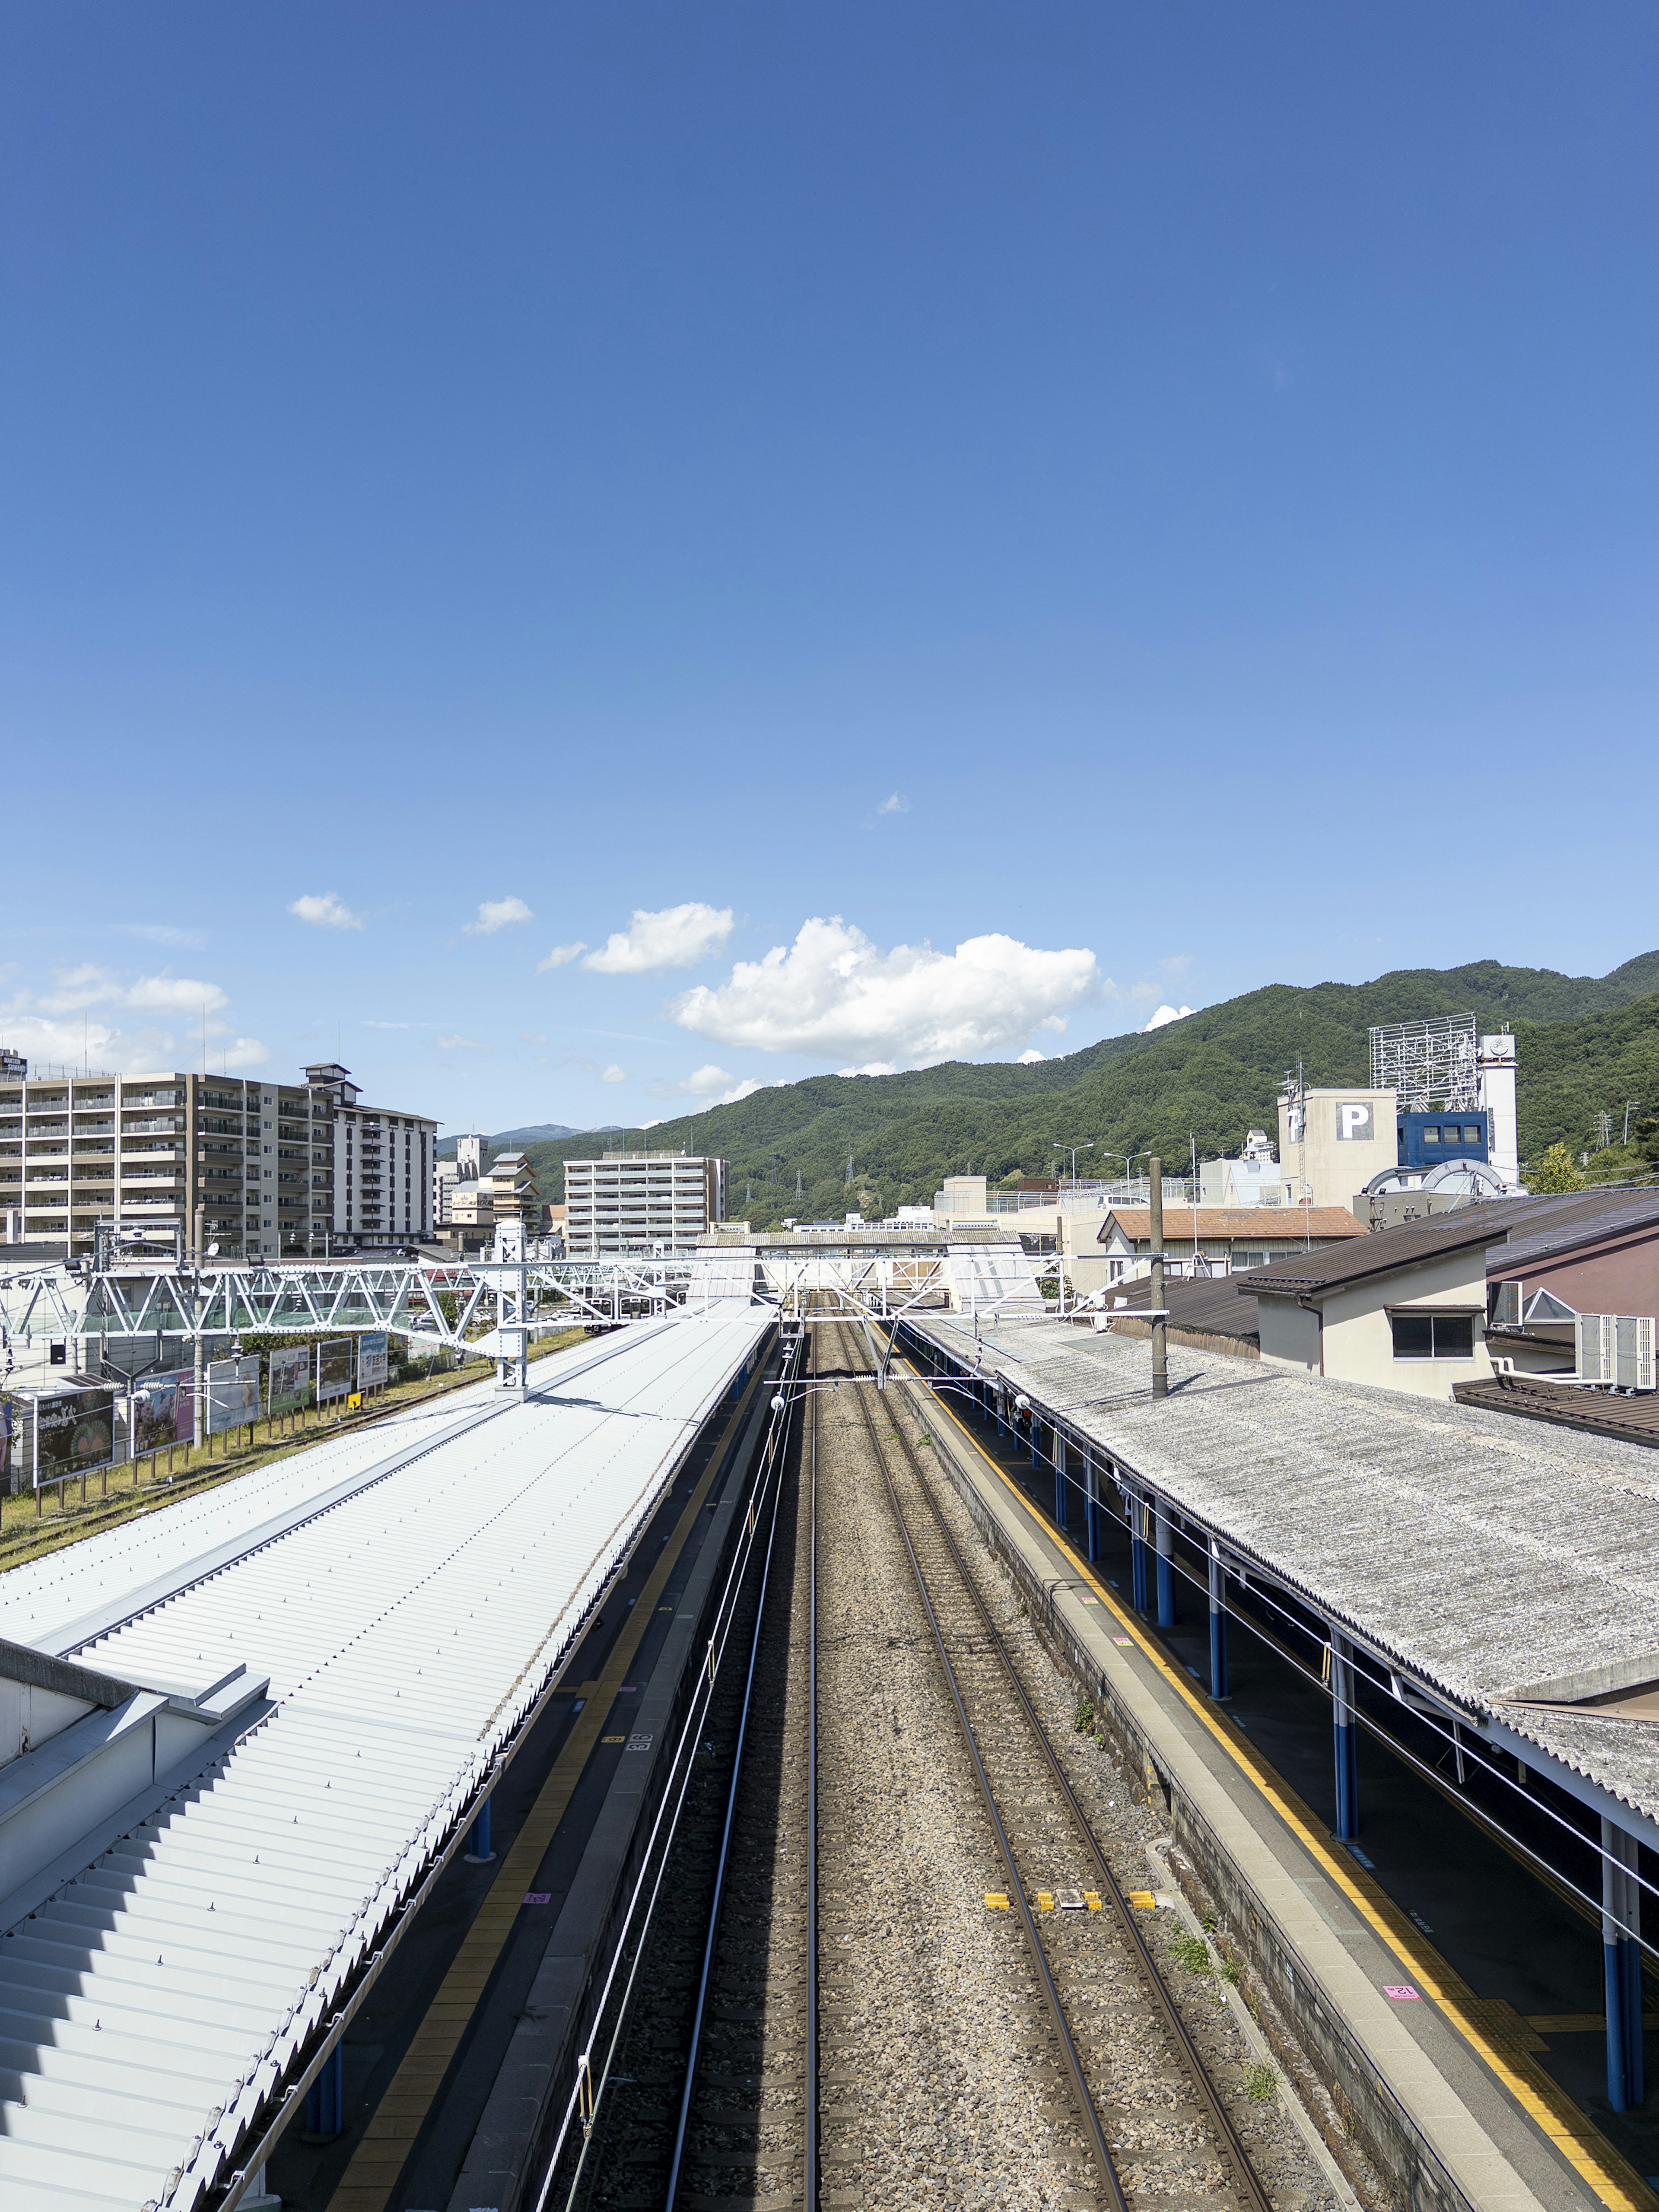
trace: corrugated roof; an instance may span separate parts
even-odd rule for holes
[[[1200,1206],[1197,1210],[1198,1237],[1272,1242],[1313,1237],[1344,1240],[1367,1235],[1369,1231],[1349,1210],[1340,1207]],[[1121,1206],[1110,1209],[1100,1230],[1098,1241],[1107,1242],[1113,1221],[1134,1242],[1146,1242],[1151,1237],[1151,1214],[1148,1207]],[[1194,1209],[1184,1206],[1165,1206],[1163,1220],[1164,1241],[1192,1240]]]
[[[1170,1327],[1255,1340],[1259,1334],[1255,1297],[1242,1291],[1243,1276],[1224,1276],[1165,1281],[1164,1304],[1169,1309]],[[1151,1277],[1146,1277],[1109,1288],[1104,1296],[1107,1314],[1123,1310],[1130,1318],[1151,1306]],[[1119,1299],[1127,1300],[1127,1306],[1120,1309]]]
[[[981,1365],[1098,1442],[1103,1449],[1308,1597],[1319,1609],[1453,1698],[1497,1713],[1504,1691],[1596,1665],[1641,1661],[1659,1650],[1659,1459],[1641,1447],[1451,1404],[1176,1346],[1170,1352],[1170,1397],[1152,1401],[1148,1341],[1082,1332],[1050,1320],[981,1323]],[[1500,1711],[1504,1723],[1648,1818],[1659,1819],[1659,1729],[1613,1719],[1514,1708]],[[927,1316],[915,1326],[973,1364],[974,1329],[953,1316]]]
[[[541,1370],[535,1396],[446,1441],[199,1578],[217,1552],[146,1522],[130,1531],[131,1592],[150,1591],[159,1556],[178,1593],[82,1646],[89,1663],[126,1680],[184,1680],[237,1659],[269,1678],[275,1710],[148,1821],[106,1850],[0,1942],[0,2063],[9,2075],[0,2138],[0,2191],[10,2212],[106,2212],[155,2203],[188,2208],[233,2163],[265,2099],[314,2034],[450,1834],[498,1752],[532,1708],[686,1444],[769,1324],[765,1311],[724,1308],[712,1319],[677,1318],[623,1332]],[[0,1586],[0,1630],[15,1636],[25,1613],[64,1632],[84,1616],[90,1584],[50,1562],[12,1571]],[[118,1566],[106,1550],[96,1603],[121,1610]],[[244,1490],[244,1536],[258,1537],[270,1497]]]

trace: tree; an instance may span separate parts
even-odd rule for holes
[[[1529,1164],[1525,1176],[1528,1189],[1534,1194],[1558,1194],[1579,1190],[1584,1188],[1584,1179],[1575,1164],[1570,1152],[1565,1143],[1558,1142],[1549,1147],[1537,1162]]]

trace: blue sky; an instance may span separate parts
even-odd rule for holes
[[[97,1064],[199,1065],[289,1068],[337,1052],[377,1098],[467,1126],[629,1121],[821,1069],[1051,1052],[1253,987],[1488,957],[1597,973],[1659,941],[1651,891],[1656,692],[1656,19],[1649,7],[877,5],[80,6],[0,11],[0,1036]]]

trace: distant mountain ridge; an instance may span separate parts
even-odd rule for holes
[[[641,1129],[573,1132],[544,1140],[506,1132],[530,1154],[544,1199],[562,1196],[562,1163],[602,1133],[657,1148],[716,1153],[728,1160],[731,1212],[762,1226],[787,1215],[824,1218],[864,1200],[866,1210],[927,1200],[947,1173],[1051,1173],[1060,1145],[1094,1146],[1079,1156],[1079,1172],[1121,1173],[1121,1156],[1155,1149],[1177,1168],[1194,1141],[1200,1157],[1237,1152],[1250,1125],[1275,1128],[1275,1099],[1285,1073],[1301,1061],[1310,1085],[1368,1083],[1370,1025],[1473,1012],[1484,1029],[1513,1028],[1517,1037],[1522,1158],[1560,1140],[1576,1151],[1593,1144],[1592,1115],[1635,1097],[1659,1105],[1659,950],[1594,979],[1482,960],[1448,970],[1395,970],[1367,983],[1265,987],[1146,1032],[1105,1038],[1073,1054],[1034,1064],[951,1062],[882,1078],[817,1076]]]
[[[492,1155],[501,1150],[542,1144],[566,1139],[616,1133],[619,1125],[604,1125],[595,1129],[581,1129],[571,1125],[549,1123],[528,1126],[492,1134],[486,1139]],[[459,1139],[452,1137],[441,1142],[436,1149],[436,1158],[454,1158]]]

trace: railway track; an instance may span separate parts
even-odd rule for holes
[[[1017,1914],[1063,2063],[1074,2112],[1089,2150],[1097,2200],[1126,2212],[1128,2197],[1176,2178],[1200,2164],[1202,2186],[1227,2193],[1243,2212],[1271,2212],[1270,2201],[1077,1798],[902,1423],[879,1425],[866,1392],[856,1401],[872,1452],[881,1464],[893,1511],[950,1689],[960,1730],[1008,1878],[1006,1890],[988,1893],[987,1908]],[[1130,2105],[1123,2094],[1132,2085],[1142,2094]]]
[[[807,1395],[774,1493],[759,1504],[771,1517],[710,1707],[705,1746],[665,1869],[664,1899],[589,2142],[544,2201],[577,2212],[708,2212],[750,2207],[1066,2203],[1122,2211],[1201,2196],[1219,2212],[1273,2212],[1265,2190],[1070,1784],[912,1434],[908,1391],[851,1382]],[[817,1326],[813,1366],[867,1373],[872,1361],[861,1334]]]

